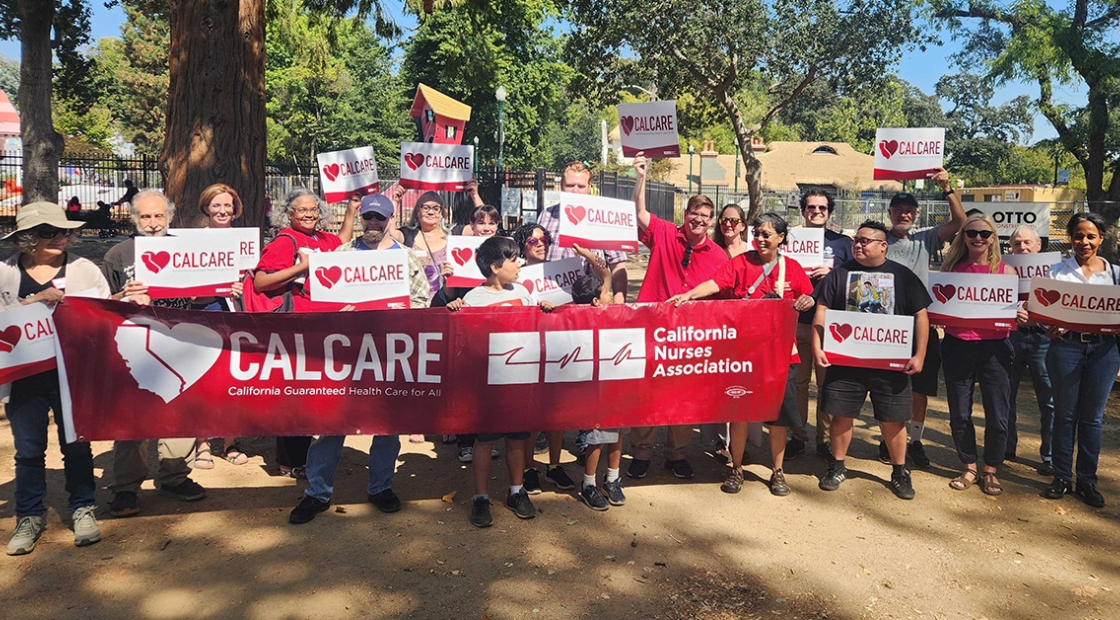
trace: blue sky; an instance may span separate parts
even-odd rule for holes
[[[895,72],[901,77],[924,92],[933,94],[935,85],[943,74],[960,72],[948,63],[947,57],[960,48],[958,44],[951,42],[941,47],[932,47],[925,51],[915,50],[904,55]],[[100,0],[92,0],[93,13],[91,27],[93,40],[119,36],[120,26],[125,21],[125,13],[118,5],[108,10]],[[998,104],[1024,94],[1035,100],[1038,94],[1037,84],[1011,83],[996,89],[993,103]],[[414,27],[416,22],[414,17],[404,12],[402,0],[388,0],[386,4],[390,13],[401,28],[406,31]],[[1077,105],[1083,105],[1086,89],[1056,86],[1054,96],[1056,100]],[[1028,142],[1057,136],[1052,126],[1040,114],[1036,114],[1033,134]],[[17,60],[20,56],[19,41],[0,41],[0,54]]]

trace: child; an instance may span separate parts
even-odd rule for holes
[[[476,261],[481,271],[487,278],[485,283],[471,290],[464,297],[446,304],[449,310],[456,311],[465,306],[475,307],[492,306],[523,306],[538,305],[544,312],[552,311],[552,303],[543,301],[537,304],[526,288],[517,283],[520,270],[520,253],[516,244],[510,239],[502,237],[492,237],[481,244],[476,251]],[[521,519],[535,518],[537,512],[523,486],[524,443],[530,437],[528,432],[516,433],[482,433],[477,435],[473,452],[475,494],[472,501],[470,522],[479,528],[492,526],[488,488],[493,442],[504,437],[510,486],[505,505]]]

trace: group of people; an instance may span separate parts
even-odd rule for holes
[[[835,204],[828,193],[811,189],[800,198],[801,227],[824,228],[825,262],[808,271],[783,253],[791,225],[779,213],[765,213],[748,222],[742,208],[731,203],[720,210],[703,194],[688,198],[681,226],[650,214],[645,205],[646,159],[638,154],[634,197],[639,239],[650,251],[649,265],[636,301],[677,304],[706,299],[789,299],[799,314],[781,407],[768,416],[772,494],[790,494],[783,463],[808,451],[809,385],[815,372],[817,389],[815,452],[828,463],[818,487],[834,492],[847,477],[846,456],[867,395],[881,430],[879,459],[892,465],[890,489],[903,500],[915,497],[910,470],[930,467],[922,442],[929,397],[937,395],[939,368],[943,366],[953,441],[964,470],[948,484],[961,492],[976,483],[987,495],[1000,495],[999,466],[1017,455],[1015,395],[1025,367],[1030,369],[1040,412],[1042,474],[1053,478],[1042,495],[1055,500],[1071,492],[1093,506],[1104,506],[1096,475],[1104,406],[1120,365],[1115,339],[1031,324],[1021,307],[1018,330],[946,328],[944,341],[929,323],[927,281],[932,258],[951,240],[940,270],[964,273],[1005,273],[995,223],[984,214],[967,216],[943,169],[931,177],[949,201],[950,219],[937,227],[914,231],[920,208],[915,196],[902,192],[889,201],[889,225],[867,220],[849,238],[828,228]],[[247,310],[250,296],[267,298],[270,309],[313,313],[307,278],[310,252],[409,249],[410,308],[519,305],[553,309],[517,283],[521,266],[579,256],[585,272],[571,287],[574,304],[624,303],[629,289],[625,254],[555,246],[560,226],[559,205],[552,205],[507,237],[498,234],[499,213],[470,190],[474,208],[468,224],[450,231],[440,195],[427,191],[416,200],[409,227],[395,224],[404,190],[353,197],[347,204],[339,234],[327,233],[328,205],[308,189],[294,189],[270,219],[276,234],[263,250],[256,268],[233,286],[229,298],[149,299],[145,283],[135,280],[135,239],[125,240],[107,252],[101,267],[66,250],[69,237],[83,223],[68,220],[61,205],[39,202],[21,207],[10,239],[20,251],[0,265],[1,309],[34,303],[58,304],[70,292],[136,303],[206,311]],[[477,527],[491,526],[490,470],[497,440],[503,440],[509,483],[503,504],[524,520],[537,514],[530,496],[541,493],[543,484],[572,491],[592,510],[625,504],[621,472],[623,429],[581,429],[576,437],[583,478],[574,482],[561,463],[562,433],[544,432],[548,461],[542,478],[535,459],[537,431],[512,433],[444,436],[445,443],[457,443],[459,461],[473,464],[474,492],[469,519]],[[8,555],[30,554],[45,526],[45,460],[49,410],[57,417],[76,546],[98,543],[101,529],[94,511],[95,482],[90,444],[63,442],[58,373],[52,370],[12,382],[6,413],[15,439],[17,527],[7,547]],[[827,309],[914,316],[913,353],[903,370],[876,370],[831,364],[822,342]],[[288,518],[293,525],[309,522],[329,507],[345,436],[277,437],[276,460],[282,474],[307,479],[307,488]],[[1092,213],[1074,215],[1067,228],[1074,252],[1051,270],[1052,277],[1091,284],[1120,283],[1120,269],[1096,255],[1110,225]],[[182,501],[202,500],[206,489],[190,478],[192,467],[214,466],[210,437],[158,439],[157,493]],[[139,514],[138,490],[148,475],[147,440],[114,442],[111,516],[126,517]],[[369,451],[368,501],[388,514],[402,509],[392,485],[401,443],[397,436],[374,436]],[[448,287],[447,237],[453,233],[487,237],[474,255],[486,282],[472,289]],[[134,194],[129,206],[137,237],[167,235],[176,207],[157,190],[144,190]],[[721,490],[737,494],[744,484],[743,467],[750,424],[734,422],[713,427],[720,445],[712,451],[731,464]],[[211,228],[229,227],[244,211],[235,188],[218,184],[203,191],[198,207]],[[663,454],[666,468],[677,479],[694,477],[686,455],[694,430],[691,425],[669,426]],[[649,474],[658,427],[630,428],[631,461],[625,475],[638,480]],[[561,191],[590,194],[591,170],[577,161],[562,170]],[[979,381],[985,418],[982,462],[972,418],[973,386]],[[1010,239],[1013,253],[1040,251],[1038,232],[1021,226]],[[226,459],[237,465],[248,459],[234,437],[224,439]],[[604,450],[607,462],[601,484],[598,474]]]

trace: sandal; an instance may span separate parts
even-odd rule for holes
[[[966,490],[979,480],[979,475],[976,470],[966,469],[964,473],[950,481],[949,484],[950,488],[960,491]]]
[[[288,468],[280,467],[280,475],[298,480],[306,480],[307,478],[305,468],[304,466],[295,466],[297,467]]]
[[[248,463],[249,457],[235,444],[228,447],[225,451],[225,459],[232,464],[237,465],[242,465]]]
[[[212,453],[210,449],[202,449],[197,452],[194,462],[194,468],[197,469],[208,470],[213,469],[215,465],[212,457]]]
[[[1000,482],[996,476],[996,472],[984,472],[981,481],[981,489],[983,493],[992,496],[997,496],[1002,494],[1003,490]]]

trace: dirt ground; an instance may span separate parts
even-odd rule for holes
[[[679,482],[666,472],[658,450],[648,478],[625,481],[628,504],[601,513],[588,510],[573,494],[547,491],[533,500],[541,511],[538,518],[522,522],[496,502],[493,527],[482,531],[469,525],[470,472],[436,436],[421,445],[403,441],[394,488],[405,504],[401,513],[383,515],[365,501],[368,438],[349,437],[336,478],[335,506],[306,525],[292,526],[286,520],[306,484],[277,476],[272,439],[256,438],[241,442],[253,458],[241,467],[219,460],[215,469],[192,474],[209,495],[195,504],[158,497],[149,480],[140,495],[141,515],[122,520],[108,518],[111,443],[93,443],[103,542],[83,549],[73,547],[59,454],[53,440],[48,457],[48,529],[32,555],[0,558],[0,608],[5,618],[145,618],[155,620],[206,618],[666,618],[945,619],[1118,618],[1120,515],[1120,404],[1114,394],[1105,421],[1100,487],[1110,505],[1098,511],[1071,497],[1051,502],[1038,495],[1048,481],[1036,474],[1039,424],[1029,384],[1020,391],[1020,458],[1003,469],[1004,495],[985,497],[976,486],[959,493],[946,485],[960,467],[949,434],[945,399],[934,398],[924,440],[934,467],[914,473],[915,501],[899,501],[887,488],[891,467],[875,460],[877,431],[867,418],[860,419],[847,463],[852,476],[833,494],[816,489],[826,464],[812,454],[787,462],[790,497],[771,497],[766,486],[768,449],[751,446],[746,486],[738,496],[718,490],[727,469],[704,453],[698,432],[688,454],[697,477]],[[14,527],[13,440],[5,418],[0,420],[0,542],[6,542]],[[506,484],[503,460],[497,460],[490,492],[500,497]],[[573,456],[564,451],[569,473],[578,480]]]

